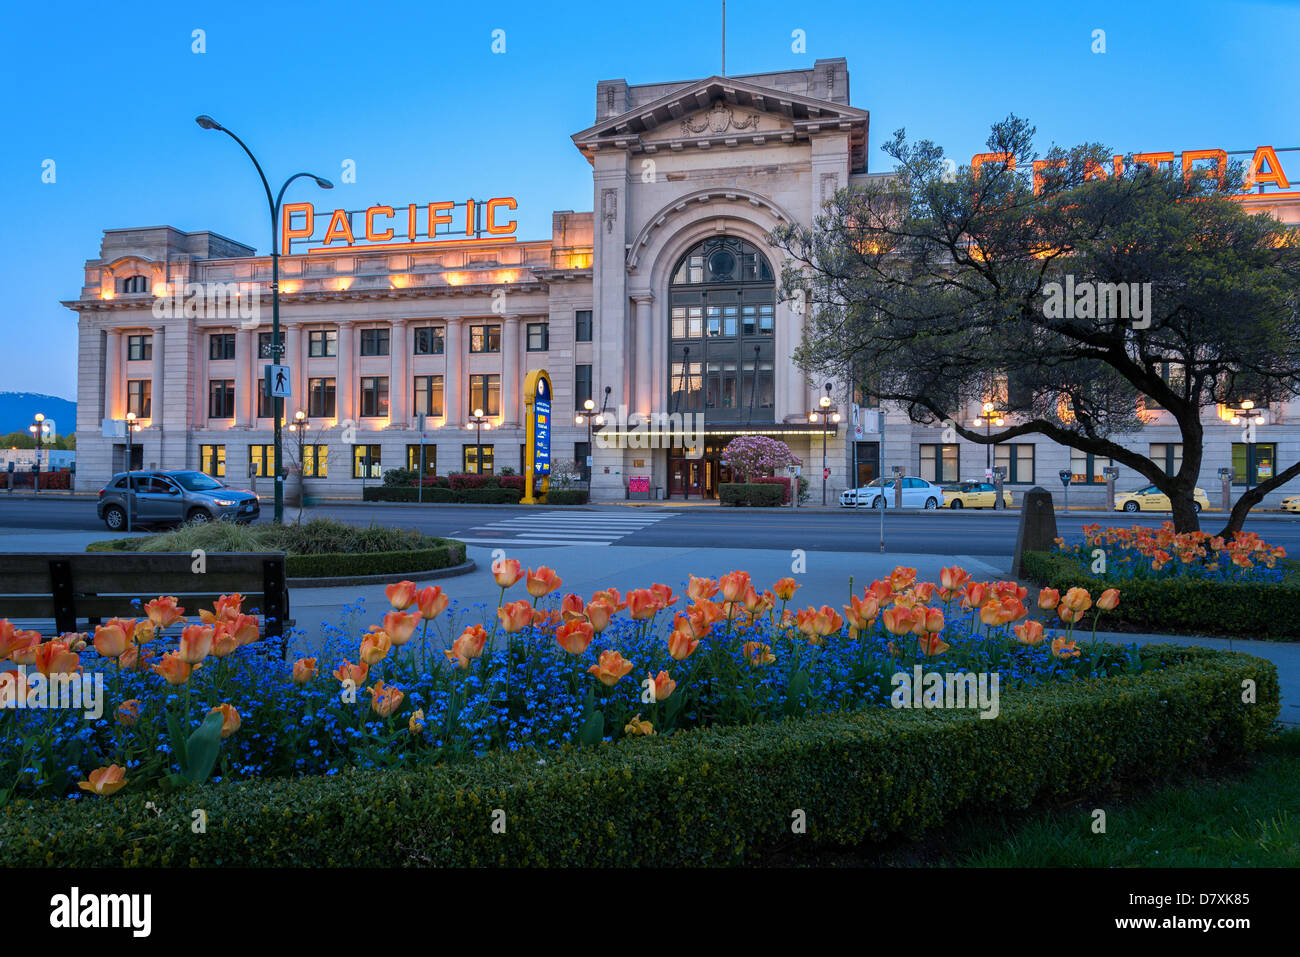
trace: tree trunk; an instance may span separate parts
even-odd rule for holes
[[[1195,532],[1200,530],[1198,513],[1194,509],[1194,498],[1191,488],[1184,493],[1170,496],[1175,532],[1180,533]]]

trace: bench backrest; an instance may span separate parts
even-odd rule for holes
[[[77,620],[97,621],[113,617],[143,617],[143,604],[159,596],[175,595],[191,620],[196,622],[199,608],[209,608],[220,595],[238,592],[246,597],[242,607],[249,614],[254,608],[265,619],[264,635],[281,638],[290,612],[284,553],[205,553],[201,560],[186,552],[164,553],[97,552],[61,554],[41,553],[0,553],[0,618],[54,619],[56,632],[78,631]]]

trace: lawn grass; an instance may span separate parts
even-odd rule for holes
[[[1272,739],[1256,756],[1214,777],[1195,776],[1123,796],[1105,795],[1055,808],[1041,808],[997,819],[984,815],[967,816],[920,840],[805,855],[792,846],[769,862],[775,866],[1036,868],[1041,867],[1110,868],[1135,867],[1300,867],[1300,729],[1287,730]],[[1105,833],[1093,833],[1094,810],[1106,811]]]

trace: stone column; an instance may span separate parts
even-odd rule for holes
[[[293,423],[295,412],[301,409],[305,411],[303,368],[299,355],[301,334],[298,325],[282,325],[285,352],[276,361],[290,366],[290,380],[291,398],[285,400],[284,419],[286,423]]]
[[[120,330],[113,329],[107,331],[104,349],[104,379],[103,418],[119,419],[124,418],[123,403],[125,399],[121,376],[121,352],[122,334]]]
[[[191,419],[196,430],[207,426],[209,408],[207,363],[208,359],[208,343],[205,331],[196,326],[191,326],[189,333],[193,338],[195,351],[194,369],[195,373],[195,382],[191,391],[191,400],[193,404],[193,412]]]
[[[390,428],[407,429],[409,424],[408,396],[411,391],[410,377],[408,374],[407,319],[396,319],[391,321],[390,334],[390,349],[391,369],[389,389],[390,401]]]
[[[650,331],[651,327],[653,296],[649,293],[633,295],[635,305],[634,360],[634,411],[647,415],[652,409],[652,364],[653,354]]]
[[[235,419],[234,423],[236,427],[249,427],[254,423],[255,408],[250,408],[250,402],[253,398],[252,385],[250,381],[250,371],[255,360],[251,353],[255,352],[251,338],[252,334],[249,330],[238,329],[235,334],[236,338],[235,361]]]
[[[355,338],[353,322],[349,320],[338,322],[337,339],[337,348],[338,368],[336,386],[336,417],[340,424],[350,420],[355,424],[356,420],[353,405],[354,386],[353,375],[355,348]]]
[[[505,318],[502,345],[501,412],[503,428],[517,428],[522,418],[519,378],[520,350],[519,318],[514,316]]]
[[[444,409],[445,413],[444,426],[453,429],[463,428],[465,415],[462,409],[467,393],[467,385],[462,376],[462,352],[461,323],[458,318],[447,318],[446,323],[445,342]]]
[[[165,382],[164,371],[165,327],[159,326],[151,328],[152,338],[151,401],[151,427],[155,428],[161,433],[163,428],[164,410],[164,394]]]

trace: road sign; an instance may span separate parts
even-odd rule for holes
[[[829,479],[831,472],[830,467],[824,467],[823,472],[823,479]]]
[[[291,382],[290,367],[286,365],[268,364],[265,369],[266,394],[273,398],[291,398]]]

